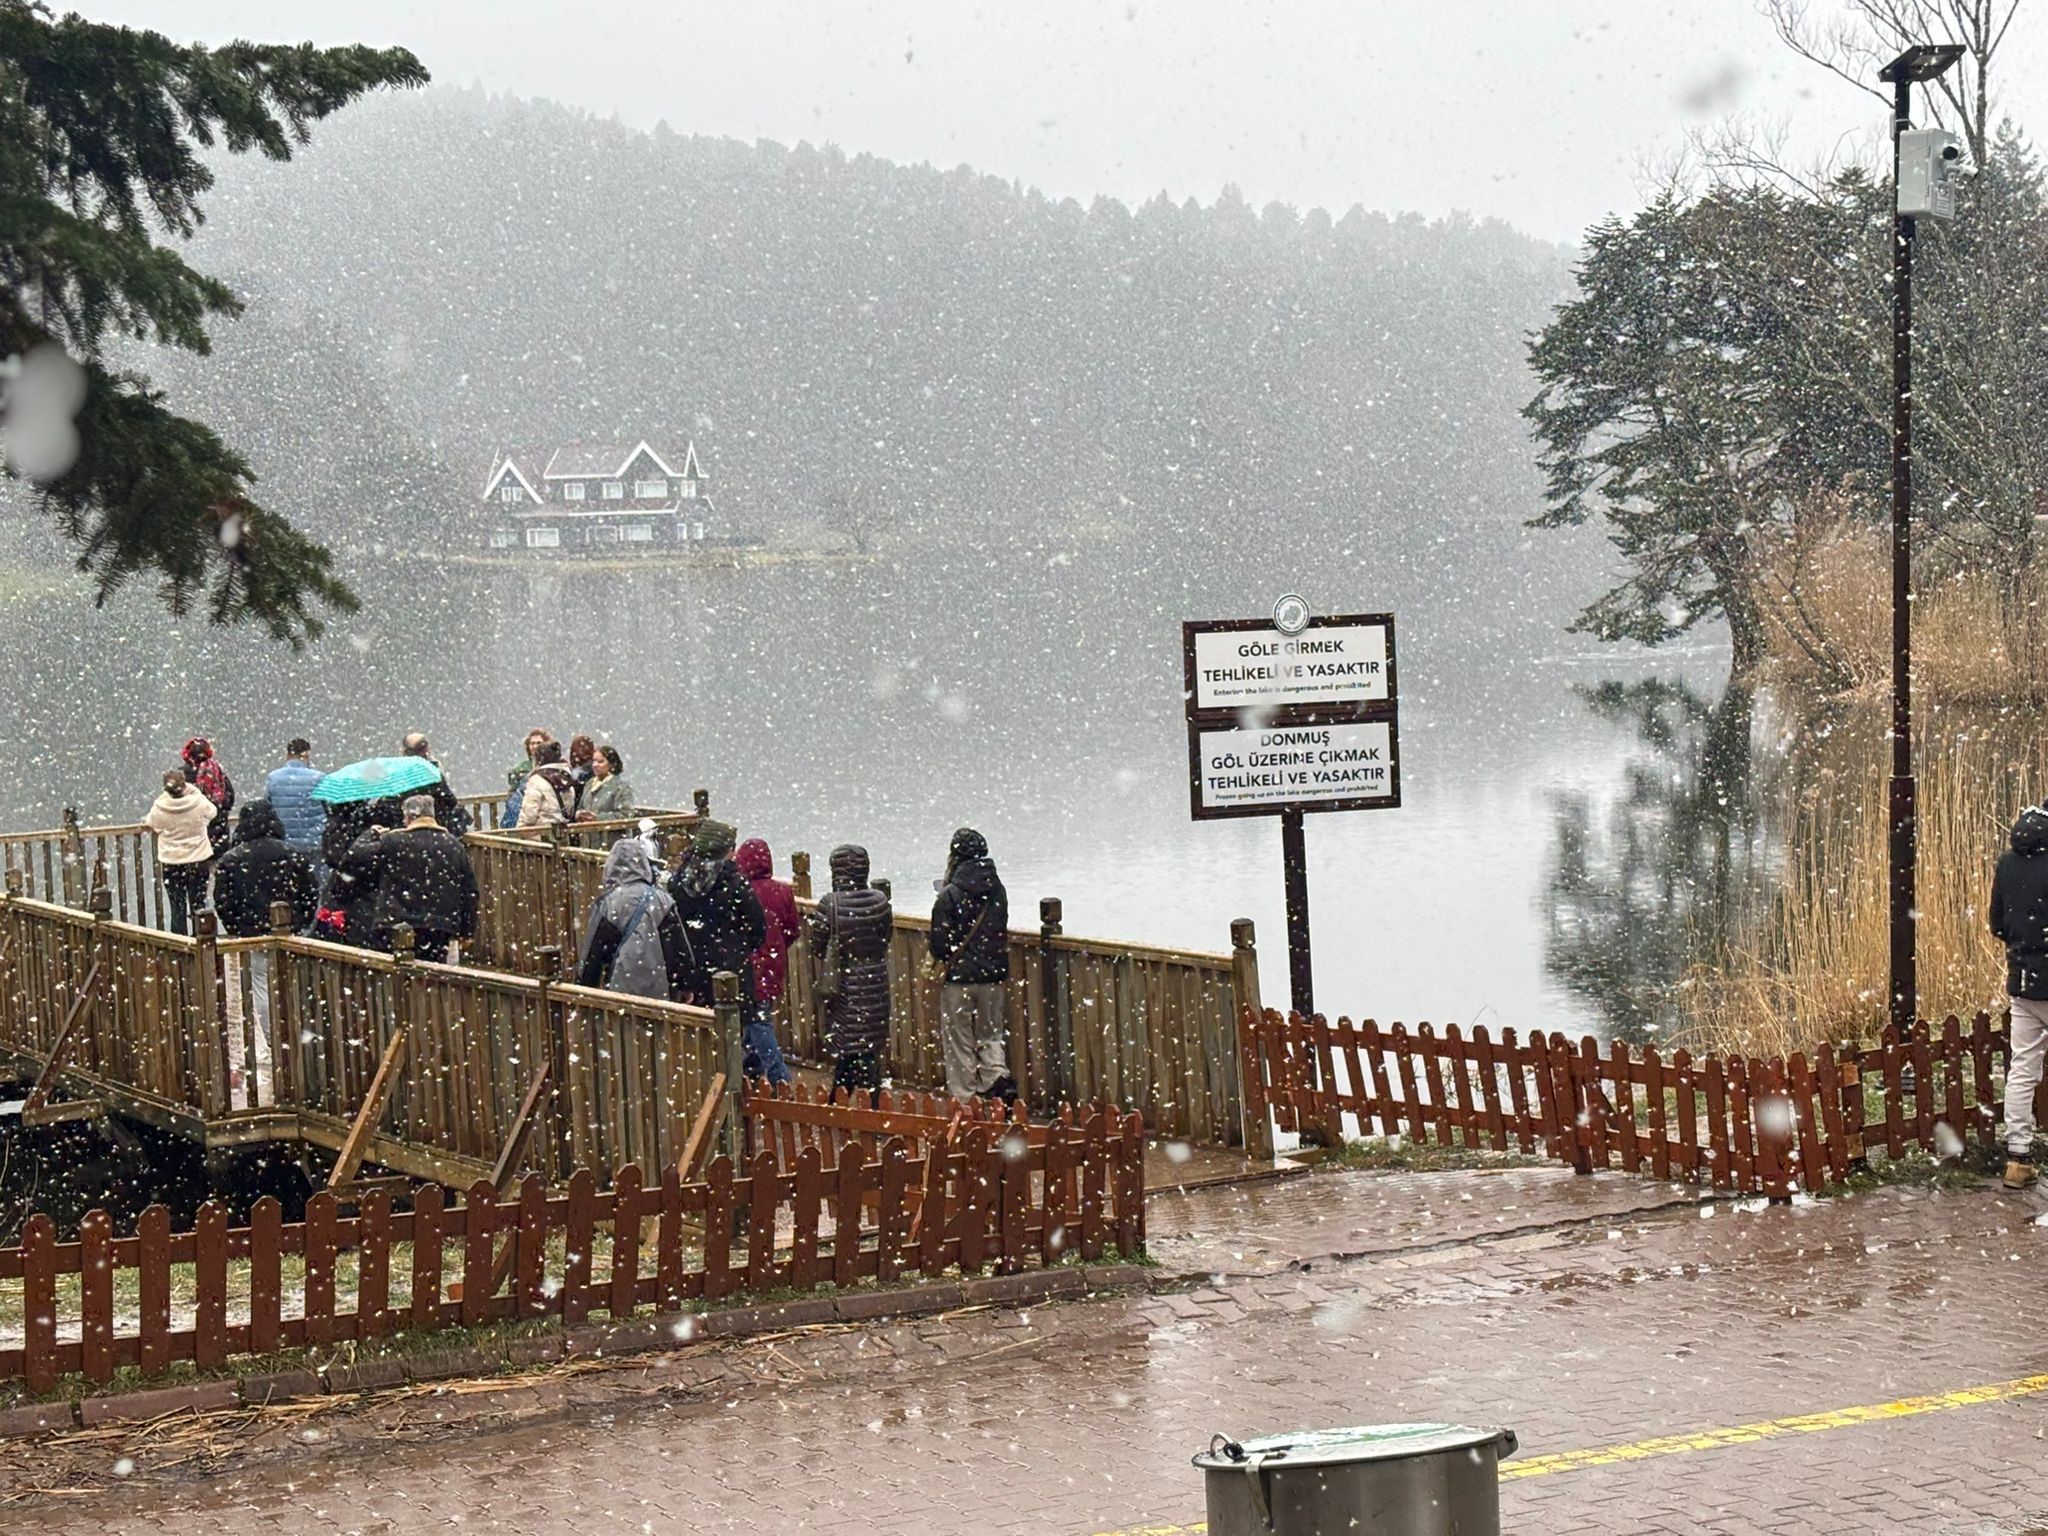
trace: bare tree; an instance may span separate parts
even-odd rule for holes
[[[828,526],[847,537],[856,553],[864,555],[873,553],[875,542],[895,521],[889,500],[878,488],[856,481],[843,483],[829,494],[824,505]]]
[[[1795,53],[1890,106],[1890,95],[1877,79],[1879,69],[1910,45],[1933,43],[1959,44],[1965,52],[1958,66],[1935,81],[1929,94],[1936,122],[1947,127],[1952,121],[1968,143],[1974,163],[1984,165],[1991,147],[1992,67],[2019,5],[2019,0],[1839,0],[1818,20],[1811,0],[1763,0],[1763,9],[1781,40]]]

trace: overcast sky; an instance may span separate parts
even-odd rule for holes
[[[1875,141],[1884,116],[1871,100],[1785,53],[1751,0],[1115,0],[947,0],[676,3],[600,0],[92,0],[87,14],[194,38],[404,43],[443,81],[557,99],[649,127],[664,117],[677,131],[794,143],[805,138],[905,161],[968,165],[1085,201],[1099,192],[1137,202],[1160,190],[1206,202],[1231,181],[1253,202],[1497,215],[1534,234],[1568,240],[1601,215],[1638,206],[1646,169],[1681,147],[1687,126],[1737,110],[1786,123],[1803,153]],[[2000,95],[2022,105],[2048,91],[2048,2],[2029,0],[2009,42]]]

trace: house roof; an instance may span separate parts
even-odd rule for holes
[[[616,478],[622,475],[636,457],[644,451],[664,474],[701,477],[692,443],[687,445],[681,459],[682,469],[672,468],[668,460],[644,438],[629,445],[615,443],[564,445],[550,455],[541,475],[548,480],[578,478]]]
[[[536,502],[544,499],[536,488],[540,478],[532,469],[533,456],[505,454],[496,458],[479,498],[487,500],[495,494],[501,482],[509,472],[515,477]]]

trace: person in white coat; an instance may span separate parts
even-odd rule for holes
[[[156,836],[157,859],[164,880],[168,909],[168,926],[173,933],[189,933],[191,914],[205,908],[214,859],[214,846],[207,829],[218,813],[216,805],[188,782],[182,768],[165,772],[162,790],[144,819]]]

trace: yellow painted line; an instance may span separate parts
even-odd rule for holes
[[[1946,1392],[1666,1436],[1622,1444],[1506,1461],[1498,1468],[1503,1482],[1682,1453],[1753,1443],[1782,1436],[1823,1432],[2048,1393],[2048,1373]]]
[[[1684,1453],[1750,1444],[1774,1438],[1881,1423],[1930,1413],[2048,1394],[2048,1373],[1994,1383],[1870,1404],[1657,1437],[1623,1444],[1576,1450],[1503,1462],[1497,1473],[1503,1482]],[[1206,1536],[1206,1521],[1182,1525],[1157,1525],[1096,1532],[1092,1536]]]

